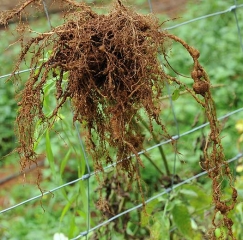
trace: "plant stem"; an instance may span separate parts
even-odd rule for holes
[[[158,148],[160,153],[165,167],[166,173],[169,177],[171,175],[170,172],[167,160],[162,146],[159,146]],[[139,118],[139,119],[144,127],[149,131],[150,131],[149,127],[145,121],[140,117]],[[148,159],[156,168],[160,173],[162,173],[158,166],[154,163],[152,159],[150,158],[145,154],[145,155]],[[159,142],[156,137],[154,133],[152,131],[151,133],[153,138],[156,144],[160,143]]]

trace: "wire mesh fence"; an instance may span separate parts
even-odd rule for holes
[[[89,233],[93,232],[104,226],[125,215],[142,207],[155,199],[167,194],[184,185],[207,174],[207,171],[203,171],[176,184],[174,177],[177,175],[176,168],[176,164],[178,160],[178,148],[176,144],[180,142],[185,137],[207,127],[210,124],[207,122],[184,132],[180,131],[178,116],[177,117],[178,111],[175,110],[176,106],[175,107],[176,102],[172,101],[172,91],[170,86],[166,86],[168,95],[166,96],[169,100],[169,107],[172,113],[172,119],[171,123],[173,127],[172,128],[175,133],[169,140],[159,142],[137,153],[141,155],[145,154],[161,146],[166,145],[174,141],[175,143],[175,151],[173,159],[172,171],[173,173],[172,181],[170,186],[164,189],[157,194],[136,205],[109,218],[95,225],[92,224],[91,209],[91,204],[92,200],[90,195],[91,193],[90,179],[100,174],[106,174],[109,169],[113,169],[118,164],[125,160],[122,159],[116,163],[105,166],[104,167],[103,171],[91,171],[88,159],[85,152],[85,148],[80,132],[80,126],[75,122],[75,127],[79,144],[79,146],[84,154],[84,158],[86,169],[85,174],[76,179],[63,184],[30,198],[6,208],[0,210],[0,215],[17,208],[22,205],[28,204],[32,201],[43,198],[45,196],[60,190],[70,185],[78,184],[80,181],[86,182],[87,198],[87,202],[85,207],[87,210],[86,226],[78,231],[81,233],[71,239],[81,239],[82,237],[88,239]],[[238,32],[238,36],[234,36],[239,39],[239,45],[243,55],[243,48],[242,35],[237,13],[242,10],[243,4],[240,4],[235,0],[227,9],[202,16],[196,17],[187,21],[165,28],[164,30],[170,31],[177,28],[181,28],[192,23],[197,22],[225,14],[234,15],[236,27]],[[235,116],[235,121],[243,118],[242,115],[243,107],[238,107],[237,109],[229,112],[226,110],[218,120],[223,122],[232,117]],[[47,17],[47,20],[50,28],[52,28],[51,18],[50,18],[45,0],[42,1],[44,11]],[[243,153],[239,152],[235,156],[231,156],[228,161],[229,163],[237,161],[243,157]],[[15,72],[14,74],[18,75],[35,70],[36,69],[25,69]],[[148,1],[148,7],[152,13],[153,11],[153,1]],[[0,79],[4,79],[14,75],[12,73],[1,75]],[[163,65],[163,61],[161,59],[161,65]],[[170,231],[174,231],[173,227]]]

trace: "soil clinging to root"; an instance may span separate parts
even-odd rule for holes
[[[213,200],[215,207],[215,216],[213,220],[214,229],[220,226],[224,226],[229,230],[229,234],[233,239],[232,222],[228,215],[236,203],[237,193],[234,187],[229,167],[225,160],[219,135],[220,131],[215,108],[210,91],[210,80],[198,60],[200,53],[179,38],[162,30],[158,20],[152,15],[141,15],[123,5],[118,1],[108,15],[97,14],[84,3],[77,3],[70,0],[62,0],[72,11],[65,15],[64,23],[48,32],[38,34],[27,42],[22,39],[22,50],[14,71],[18,70],[20,63],[24,61],[27,54],[31,54],[30,68],[35,69],[31,71],[23,90],[20,94],[19,109],[17,120],[17,132],[19,140],[19,146],[18,150],[23,168],[37,159],[34,147],[36,141],[35,136],[35,127],[37,122],[41,122],[45,126],[51,128],[58,117],[59,111],[68,99],[70,100],[73,111],[73,122],[77,121],[86,126],[88,134],[86,138],[87,149],[92,157],[96,169],[101,170],[104,164],[113,163],[123,159],[117,166],[118,170],[125,172],[132,179],[139,180],[138,165],[144,166],[138,154],[143,147],[144,138],[138,126],[140,110],[144,110],[150,122],[150,131],[153,131],[152,122],[155,121],[163,131],[164,137],[170,138],[160,118],[161,108],[159,102],[165,82],[169,80],[175,84],[184,87],[204,109],[209,122],[211,131],[204,149],[205,167],[213,183]],[[191,74],[194,83],[192,89],[177,79],[166,74],[163,70],[157,56],[159,54],[166,59],[166,47],[171,40],[178,42],[187,50],[194,62]],[[46,115],[42,108],[45,97],[44,88],[51,76],[55,79],[56,99],[56,105],[51,114]],[[28,5],[41,4],[39,0],[27,0],[16,10],[0,13],[0,23],[5,24],[14,17],[19,17],[21,24],[21,14]],[[228,178],[232,191],[232,197],[230,201],[222,200],[224,197],[220,187],[222,177]],[[39,63],[46,51],[50,52],[48,59]],[[28,27],[20,24],[21,36]],[[210,238],[215,239],[214,231],[210,231]],[[222,217],[215,217],[219,212]],[[109,149],[116,149],[115,153]],[[129,157],[134,154],[133,160]],[[67,79],[63,76],[68,75]]]

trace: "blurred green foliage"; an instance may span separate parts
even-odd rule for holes
[[[16,116],[16,112],[17,106],[14,96],[15,96],[15,91],[12,82],[5,83],[6,79],[2,78],[0,81],[0,134],[0,156],[3,156],[9,153],[16,145],[16,141],[14,133],[14,121]],[[11,72],[12,68],[13,59],[15,58],[15,54],[17,54],[16,50],[11,51],[8,47],[9,43],[13,41],[14,37],[9,33],[7,38],[5,30],[0,30],[0,36],[1,42],[0,49],[1,53],[0,58],[0,71],[1,75],[7,74]],[[13,29],[13,27],[10,28]]]

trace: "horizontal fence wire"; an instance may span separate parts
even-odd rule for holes
[[[231,12],[237,9],[238,8],[242,8],[243,6],[243,4],[239,4],[241,5],[233,5],[231,6],[227,9],[223,11],[221,11],[206,15],[183,22],[179,24],[177,24],[173,26],[165,28],[164,30],[171,30],[182,26],[185,25],[189,24],[196,21],[204,19],[215,16]],[[22,70],[7,74],[3,75],[0,76],[0,79],[11,77],[11,76],[20,74],[32,71],[33,70],[38,69],[36,68],[30,68],[28,69]],[[46,13],[46,10],[45,11]]]
[[[1,214],[14,209],[31,201],[36,200],[48,194],[52,194],[54,192],[72,184],[76,183],[80,181],[89,180],[90,177],[103,172],[103,171],[97,171],[91,172],[88,168],[88,173],[77,179],[64,184],[31,198],[24,201],[8,208],[1,210],[0,213]],[[237,25],[238,33],[240,38],[242,51],[243,51],[243,44],[237,17],[236,9],[243,7],[243,4],[236,4],[237,2],[235,0],[235,5],[233,5],[226,9],[227,10],[217,12],[192,19],[170,27],[165,28],[164,30],[171,30],[191,23],[197,21],[204,19],[231,12],[233,12],[235,16]],[[113,217],[98,224],[95,227],[91,228],[88,226],[87,230],[82,232],[71,240],[75,240],[88,235],[91,232],[105,225],[126,214],[142,207],[144,204],[141,203],[118,214]],[[158,147],[169,143],[173,141],[197,131],[209,125],[208,121],[207,123],[201,125],[183,133],[176,135],[172,136],[171,139],[166,140],[152,146],[138,153],[140,155],[152,150]],[[178,188],[202,176],[207,174],[207,170],[200,173],[177,184],[172,187],[165,189],[158,194],[146,200],[145,203],[146,204],[164,195],[170,193],[174,189]],[[35,68],[26,69],[18,71],[0,76],[0,79],[8,78],[12,76],[22,74],[37,69]],[[228,113],[217,119],[220,121],[238,113],[243,111],[243,107],[236,110]],[[243,153],[239,153],[233,158],[227,161],[228,163],[236,161],[243,157]],[[105,167],[104,168],[104,172],[120,163],[125,160],[120,160],[113,164],[111,164]],[[45,1],[43,0],[44,8],[50,27],[52,27],[50,21],[46,6]],[[81,147],[83,148],[82,141],[78,135]],[[152,6],[150,3],[150,8],[152,12]],[[77,128],[76,124],[74,128]]]
[[[122,216],[130,212],[140,208],[144,206],[143,202],[127,210],[122,212],[107,220],[99,224],[92,228],[90,228],[89,232],[85,231],[80,233],[77,237],[70,239],[71,240],[75,240],[87,235],[88,233],[93,231],[105,225]],[[145,201],[145,204],[147,204],[152,201],[164,195],[169,193],[173,190],[184,185],[185,184],[190,183],[191,181],[200,177],[207,174],[207,171],[204,171],[187,179],[177,184],[170,188],[165,189],[165,190],[158,194],[152,197]],[[243,157],[243,153],[239,153],[233,158],[228,160],[227,163],[231,163],[235,161],[241,159],[239,158]],[[210,169],[209,171],[213,170],[214,169]],[[221,167],[224,166],[223,164]]]
[[[64,184],[50,190],[31,198],[17,204],[5,209],[1,210],[0,213],[1,214],[8,211],[25,204],[29,202],[40,198],[46,195],[51,194],[56,191],[60,189],[70,185],[87,179],[90,177],[103,172],[103,171],[99,170],[100,171],[95,171],[84,175],[81,177],[77,179]],[[152,146],[142,151],[138,152],[139,155],[143,154],[154,149],[158,147],[169,143],[175,140],[179,139],[179,135],[176,135],[171,137],[171,139],[166,140]],[[184,137],[185,136],[197,131],[209,125],[209,123],[208,122],[201,125],[190,130],[180,134],[180,138]],[[219,122],[231,116],[243,111],[243,107],[234,111],[228,113],[218,118]],[[109,169],[116,166],[118,164],[122,162],[124,160],[121,160],[117,162],[109,165],[103,168],[104,172]],[[133,157],[133,156],[134,155],[130,156]]]
[[[219,15],[231,12],[233,12],[238,8],[242,8],[243,6],[243,4],[239,4],[241,5],[233,5],[231,6],[227,9],[226,10],[217,12],[210,14],[195,18],[181,23],[167,28],[164,29],[166,30],[171,30],[182,26],[194,22],[204,19]]]

